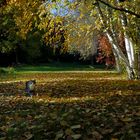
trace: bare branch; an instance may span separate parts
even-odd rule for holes
[[[98,1],[107,6],[115,10],[121,11],[127,13],[128,13],[137,17],[138,18],[140,18],[140,14],[138,14],[132,11],[125,9],[121,7],[117,7],[110,4],[102,0],[98,0]]]

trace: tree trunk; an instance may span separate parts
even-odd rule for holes
[[[132,43],[126,33],[125,32],[124,38],[125,36],[125,42],[126,50],[129,62],[131,67],[134,68],[134,54],[133,47]]]
[[[134,52],[132,43],[127,34],[125,32],[124,36],[125,34],[125,45],[128,59],[130,67],[131,68],[129,68],[132,74],[133,75],[129,76],[130,79],[134,79],[135,77],[135,67],[134,69],[135,66],[134,61],[135,63],[134,58]]]

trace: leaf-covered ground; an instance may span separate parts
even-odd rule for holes
[[[0,83],[0,140],[101,140],[136,140],[140,139],[140,81],[135,81],[121,80],[121,76],[114,73],[80,73],[52,73],[25,74],[17,76],[15,82],[14,79],[9,79],[9,81],[4,81]],[[36,94],[39,96],[28,97],[24,95],[25,81],[31,79],[36,79],[37,82],[36,87]]]

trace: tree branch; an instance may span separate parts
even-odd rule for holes
[[[98,0],[98,1],[107,6],[115,10],[121,11],[127,13],[128,13],[137,17],[138,18],[140,18],[140,14],[138,14],[134,12],[123,8],[117,7],[114,6],[102,0]]]

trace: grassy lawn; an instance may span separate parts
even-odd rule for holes
[[[140,81],[129,81],[124,79],[124,75],[119,75],[114,72],[99,71],[101,72],[78,72],[73,72],[59,72],[55,73],[53,72],[45,73],[35,72],[31,73],[21,72],[14,77],[5,78],[5,81],[0,83],[0,139],[3,140],[7,139],[10,140],[101,140],[99,139],[108,140],[135,140],[140,138]],[[25,81],[32,79],[36,79],[37,82],[36,87],[36,94],[39,96],[28,97],[24,95]]]
[[[106,66],[98,65],[94,66],[88,65],[84,65],[76,63],[61,63],[57,62],[55,63],[49,63],[45,65],[35,66],[29,66],[31,65],[25,66],[21,66],[16,68],[16,71],[19,72],[23,73],[24,71],[25,73],[29,72],[33,73],[34,72],[53,72],[68,71],[96,71],[94,70],[100,71],[106,68],[104,67]]]
[[[117,72],[113,69],[111,69],[107,70],[104,65],[97,65],[93,66],[89,65],[84,65],[77,63],[62,63],[57,62],[53,63],[49,63],[45,65],[24,65],[16,67],[0,67],[0,82],[9,81],[15,81],[20,80],[22,81],[27,80],[34,79],[34,75],[44,73],[90,73],[88,72],[93,73],[115,73]],[[27,75],[30,74],[31,76]],[[124,76],[123,77],[124,79]]]

